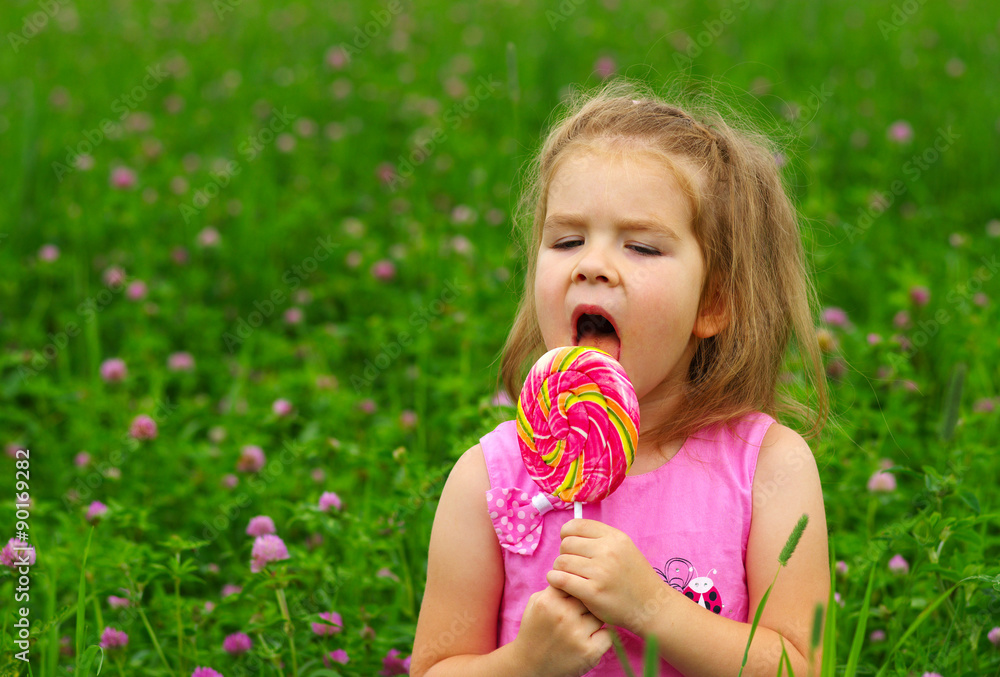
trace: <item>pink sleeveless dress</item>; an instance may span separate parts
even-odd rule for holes
[[[752,486],[760,444],[773,419],[761,412],[744,417],[730,433],[722,426],[706,428],[689,437],[675,456],[652,472],[627,477],[615,493],[601,502],[583,505],[583,517],[600,521],[626,533],[665,582],[708,609],[735,621],[748,622],[748,599],[745,559],[752,514]],[[499,613],[497,647],[515,640],[529,596],[547,587],[546,575],[559,553],[561,527],[574,513],[557,499],[546,501],[526,472],[519,451],[515,420],[503,422],[480,440],[491,485],[485,502],[502,546],[505,582]],[[625,629],[617,628],[635,674],[642,674],[644,640]],[[587,676],[626,675],[612,648]],[[681,677],[681,673],[661,659],[659,675]],[[704,651],[711,651],[711,642],[706,642]]]

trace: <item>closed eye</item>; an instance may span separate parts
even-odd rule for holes
[[[644,256],[658,256],[662,254],[658,250],[642,245],[628,245],[629,248]],[[584,243],[579,240],[571,240],[562,242],[552,245],[552,249],[566,249],[573,248]]]
[[[652,248],[641,245],[628,245],[636,252],[645,256],[659,256],[660,252]]]

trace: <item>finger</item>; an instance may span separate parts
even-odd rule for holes
[[[583,602],[573,595],[555,586],[550,583],[547,590],[560,600],[559,604],[566,605],[573,610],[581,614],[589,612],[589,610]]]
[[[560,554],[553,562],[552,569],[571,573],[586,578],[592,578],[596,575],[598,568],[594,561],[589,558],[571,554]]]
[[[585,557],[593,557],[597,555],[599,551],[599,545],[597,539],[578,536],[568,536],[563,538],[560,544],[560,553],[573,554]]]
[[[560,604],[568,605],[572,609],[582,614],[588,612],[587,608],[580,600],[563,590],[549,584],[544,592],[552,595],[558,599]]]
[[[589,581],[586,579],[568,572],[552,569],[546,575],[546,579],[551,586],[567,593],[571,596],[582,602],[587,597],[589,592],[588,585]]]
[[[581,615],[581,619],[584,624],[584,628],[587,633],[591,635],[603,627],[603,621],[589,612]]]
[[[613,643],[610,631],[607,627],[602,627],[591,634],[591,638],[596,646],[595,650],[600,652],[602,654],[612,647]]]
[[[607,532],[610,527],[599,521],[580,518],[574,518],[564,523],[560,530],[560,535],[563,539],[568,536],[578,536],[588,538],[597,538]]]
[[[548,590],[555,594],[557,596],[561,598],[568,598],[573,596],[560,589],[555,587],[550,584]]]
[[[589,609],[578,599],[568,594],[564,602],[572,611],[582,618],[586,618],[588,614],[592,615]]]

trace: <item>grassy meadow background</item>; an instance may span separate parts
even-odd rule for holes
[[[1000,117],[1000,8],[987,2],[669,2],[351,2],[13,0],[0,7],[4,37],[0,50],[0,409],[1,545],[21,530],[36,550],[24,601],[17,569],[0,565],[0,675],[29,674],[16,643],[21,607],[29,610],[31,675],[97,674],[93,648],[104,641],[102,673],[187,676],[204,666],[225,675],[405,674],[423,589],[430,526],[444,480],[457,457],[512,412],[497,395],[497,358],[523,286],[524,258],[510,231],[521,171],[551,112],[570,91],[621,74],[658,86],[685,74],[688,91],[716,91],[784,144],[779,160],[801,213],[823,308],[816,321],[830,376],[834,421],[814,447],[822,473],[835,572],[837,665],[844,669],[858,620],[866,620],[857,674],[975,676],[1000,674],[999,500],[1000,380],[998,261],[1000,193],[996,178]],[[269,517],[289,556],[252,573],[251,517]],[[14,496],[26,490],[31,506],[18,518]],[[257,560],[285,555],[275,541]]]

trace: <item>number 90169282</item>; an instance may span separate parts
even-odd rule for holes
[[[30,449],[17,449],[15,455],[15,464],[16,468],[15,479],[16,518],[19,520],[16,525],[16,531],[21,532],[27,532],[28,528],[27,520],[29,516],[28,512],[30,495],[29,489],[30,471]]]

